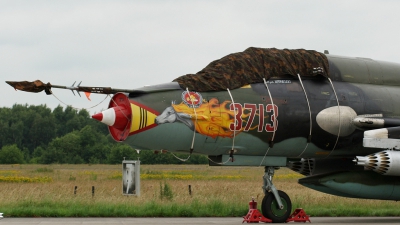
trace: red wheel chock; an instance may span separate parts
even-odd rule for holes
[[[263,216],[258,210],[259,209],[249,209],[249,211],[247,215],[243,217],[244,219],[242,223],[244,223],[246,221],[248,223],[260,223],[258,222],[272,223],[272,220],[269,219]]]
[[[257,207],[257,202],[254,201],[254,198],[251,199],[253,200],[249,202],[249,210],[246,216],[243,217],[244,219],[242,223],[246,222],[247,223],[257,223],[261,222],[268,223],[272,223],[272,220],[263,216],[258,210]],[[307,221],[311,223],[310,218],[309,220],[309,215],[307,215],[303,209],[299,208],[297,208],[289,217],[286,221],[286,223],[289,222],[303,222],[303,223],[307,222]]]
[[[272,220],[269,219],[265,217],[258,211],[257,206],[257,202],[254,201],[254,198],[251,199],[253,200],[249,202],[249,210],[246,216],[243,217],[244,219],[242,223],[246,222],[249,223],[260,223],[258,222],[272,223]]]
[[[311,223],[310,219],[310,216],[306,214],[304,210],[301,208],[297,208],[289,217],[286,221],[287,222],[292,222],[290,221],[297,222],[303,222],[303,223],[307,222],[307,221]]]

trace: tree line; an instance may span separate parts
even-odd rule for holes
[[[108,132],[107,126],[92,119],[86,109],[77,110],[69,106],[64,108],[60,105],[53,110],[44,105],[26,105],[15,104],[10,108],[4,107],[0,109],[0,164],[27,163],[31,163],[50,164],[55,163],[80,164],[84,163],[97,164],[112,164],[121,163],[124,158],[132,160],[140,159],[141,163],[146,164],[180,164],[183,162],[174,158],[172,154],[156,154],[152,151],[138,151],[125,144],[115,142],[111,137]],[[209,162],[205,156],[193,155],[186,163],[191,164],[205,164]],[[178,154],[179,157],[187,158],[187,155]]]

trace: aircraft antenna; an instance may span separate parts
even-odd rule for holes
[[[53,88],[66,89],[71,90],[74,95],[75,95],[75,91],[77,92],[80,97],[80,92],[84,92],[102,94],[115,94],[119,92],[130,93],[135,92],[135,90],[133,89],[119,89],[108,87],[99,87],[85,86],[81,86],[79,85],[83,82],[81,81],[76,87],[75,85],[76,81],[71,85],[73,86],[68,86],[56,85],[48,83],[46,84],[39,80],[37,80],[33,82],[23,81],[6,81],[7,85],[8,84],[17,90],[19,90],[29,92],[34,92],[36,93],[41,92],[44,90],[48,96],[49,95],[52,94],[51,89]]]

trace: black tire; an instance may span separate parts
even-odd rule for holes
[[[281,223],[286,222],[291,213],[292,207],[291,201],[289,197],[285,192],[278,190],[278,193],[281,199],[281,201],[284,207],[283,209],[279,209],[279,207],[277,202],[272,192],[270,192],[266,195],[263,197],[261,208],[263,216],[272,220],[273,223]]]

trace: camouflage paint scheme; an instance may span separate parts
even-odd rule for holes
[[[316,121],[316,115],[326,108],[338,106],[335,94],[329,81],[325,77],[303,78],[303,83],[309,99],[312,116],[312,134],[311,141],[314,149],[308,149],[300,156],[306,145],[310,127],[309,112],[304,92],[298,80],[288,75],[288,78],[271,79],[267,82],[274,104],[277,108],[277,126],[273,147],[268,155],[292,157],[309,157],[324,158],[328,156],[353,156],[359,154],[368,154],[377,151],[373,149],[364,149],[362,145],[363,131],[355,129],[351,134],[340,137],[336,146],[337,134],[332,134],[322,129]],[[381,114],[385,117],[399,118],[400,112],[398,95],[400,90],[397,86],[383,86],[370,83],[367,67],[365,70],[368,74],[352,73],[341,74],[337,66],[331,61],[331,73],[334,74],[333,83],[340,106],[347,106],[353,109],[357,115],[372,114]],[[160,124],[152,129],[130,136],[126,141],[134,147],[145,150],[163,149],[171,151],[177,151],[188,152],[192,141],[192,134],[190,127],[179,121],[172,123]],[[185,104],[181,96],[186,91],[181,89],[175,82],[162,85],[137,89],[139,94],[131,93],[129,98],[160,113],[169,107]],[[264,155],[272,136],[273,131],[266,131],[265,126],[260,133],[259,128],[237,131],[235,147],[241,150],[234,154],[254,155]],[[263,83],[258,83],[230,91],[235,104],[240,105],[243,110],[243,116],[251,113],[251,109],[244,106],[250,104],[255,105],[258,114],[260,105],[266,106],[272,104],[267,89]],[[233,135],[229,137],[212,137],[197,132],[195,140],[194,152],[210,155],[224,154],[232,148],[232,141]],[[200,92],[202,99],[201,105],[206,105],[211,101],[216,100],[220,105],[224,104],[225,110],[218,109],[218,113],[210,116],[219,118],[221,113],[231,112],[230,119],[233,120],[234,111],[230,109],[232,102],[229,93],[225,92]],[[272,125],[271,117],[273,113],[273,109],[269,112],[265,112],[264,124]],[[260,126],[259,116],[255,115],[251,127]],[[188,110],[193,118],[195,111],[189,103]],[[376,79],[372,82],[379,82],[383,85],[384,80],[383,75],[380,80]],[[197,111],[198,117],[205,113],[194,106]],[[164,129],[173,129],[177,132],[164,133]],[[244,117],[242,128],[248,124]],[[288,142],[294,142],[292,147]],[[155,144],[154,140],[161,140]],[[344,58],[335,57],[335,60]],[[203,119],[198,118],[198,123]],[[391,77],[386,78],[389,82]],[[214,143],[210,146],[206,144]],[[252,142],[250,146],[248,142]]]
[[[208,155],[213,161],[209,165],[220,165],[213,162],[224,162],[233,149],[235,162],[227,162],[224,166],[234,165],[249,166],[280,166],[293,165],[289,162],[304,159],[312,159],[312,166],[308,162],[309,171],[306,175],[314,175],[300,180],[301,184],[320,191],[336,195],[351,197],[399,200],[400,196],[399,178],[374,174],[350,163],[354,156],[364,156],[381,150],[363,147],[363,136],[365,129],[356,128],[350,120],[358,115],[378,114],[380,117],[400,119],[400,65],[363,58],[355,58],[327,55],[332,83],[325,76],[302,77],[304,91],[298,78],[293,76],[273,77],[267,81],[272,100],[264,83],[256,83],[229,91],[195,92],[183,89],[175,82],[139,88],[127,95],[132,104],[136,104],[142,110],[151,112],[148,116],[155,118],[154,122],[149,120],[131,133],[124,141],[136,149],[147,150],[167,150],[173,152],[189,153],[193,142],[192,153]],[[347,185],[329,185],[322,179],[330,176],[334,180],[339,178]],[[322,173],[318,166],[328,160],[333,166]],[[386,188],[397,191],[390,195],[375,194]],[[369,178],[374,179],[379,178],[372,189]],[[364,192],[360,194],[356,191],[360,185],[364,185]],[[307,97],[311,111],[311,120],[307,101]],[[133,112],[132,118],[139,116]],[[317,117],[322,118],[317,122]]]

